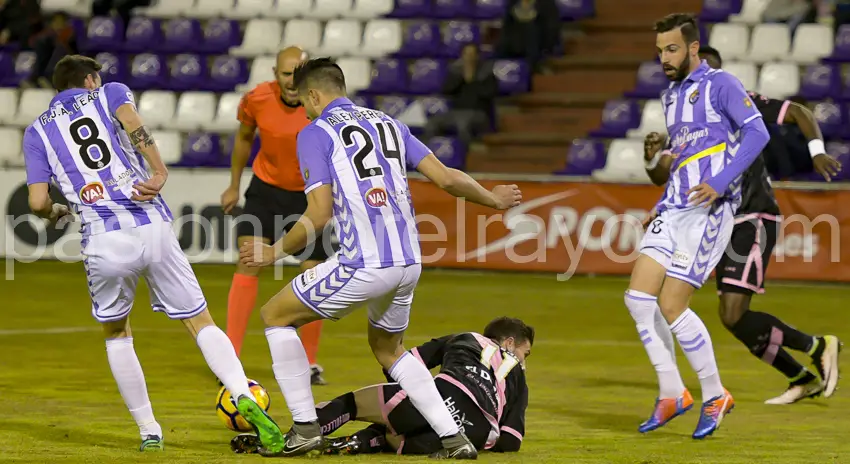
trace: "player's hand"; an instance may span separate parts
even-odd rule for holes
[[[165,174],[156,173],[151,178],[146,181],[134,184],[135,193],[132,195],[131,199],[135,201],[150,201],[156,198],[166,181],[167,177]]]
[[[654,220],[658,217],[658,213],[654,207],[645,218],[641,221],[642,229],[645,231],[653,220]]]
[[[54,203],[52,209],[50,216],[48,217],[48,221],[50,225],[54,225],[58,228],[62,228],[67,224],[74,221],[74,217],[68,207],[62,204]]]
[[[276,261],[276,254],[273,246],[257,241],[250,241],[243,244],[240,248],[240,262],[249,267],[263,267],[271,265]]]
[[[813,157],[813,163],[815,171],[823,176],[826,181],[831,181],[833,177],[836,177],[842,168],[841,162],[827,154],[820,154]]]
[[[495,209],[504,210],[519,205],[522,199],[522,193],[517,185],[511,184],[513,185],[499,185],[493,188],[492,192],[495,198]]]
[[[230,186],[222,193],[221,198],[221,205],[223,210],[225,214],[229,214],[237,204],[239,200],[239,188],[237,187]]]
[[[686,191],[686,195],[689,199],[689,204],[697,206],[703,206],[707,208],[711,206],[720,196],[711,186],[706,183],[702,183]]]
[[[666,142],[666,136],[656,132],[651,132],[645,137],[644,146],[644,152],[645,160],[648,161],[652,160],[655,155],[661,150]]]

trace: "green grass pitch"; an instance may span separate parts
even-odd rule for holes
[[[502,315],[520,316],[538,329],[538,338],[527,366],[531,397],[522,452],[512,455],[483,454],[483,462],[672,464],[677,463],[850,463],[850,394],[840,389],[832,399],[809,400],[790,406],[764,406],[763,401],[785,389],[784,378],[752,356],[722,328],[716,315],[716,298],[713,282],[697,294],[692,305],[711,330],[724,385],[733,393],[738,405],[715,436],[699,443],[689,438],[698,417],[697,408],[658,431],[642,436],[636,426],[649,415],[656,392],[656,378],[621,299],[627,281],[613,278],[579,278],[559,283],[553,275],[499,274],[429,271],[421,277],[406,345],[411,347],[435,335],[481,329],[490,318]],[[261,457],[232,455],[227,444],[232,435],[218,420],[213,410],[217,387],[196,346],[180,324],[150,311],[143,286],[132,319],[136,348],[146,374],[154,410],[165,431],[166,452],[160,456],[137,453],[138,434],[109,373],[102,336],[91,312],[81,265],[39,262],[15,265],[15,280],[3,284],[0,330],[0,462],[136,462],[181,463],[257,462]],[[319,355],[331,385],[314,389],[317,402],[384,379],[365,342],[366,316],[360,311],[337,323],[326,323]],[[835,334],[850,341],[847,321],[850,287],[772,285],[766,295],[756,297],[754,307],[771,312],[806,331]],[[271,413],[285,426],[290,419],[271,371],[268,349],[257,313],[242,353],[247,374],[267,387],[272,397]],[[218,324],[224,326],[232,266],[199,265],[194,266]],[[680,351],[677,357],[687,385],[699,399],[698,381]],[[323,458],[329,460],[401,462],[425,459],[387,456]],[[261,285],[261,303],[284,285],[267,274]]]

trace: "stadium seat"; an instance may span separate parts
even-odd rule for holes
[[[755,63],[759,64],[781,59],[788,56],[791,46],[791,35],[789,27],[784,24],[759,24],[754,27],[750,42],[750,50],[747,58]],[[721,53],[725,59],[725,54]]]
[[[449,104],[446,98],[438,96],[427,96],[416,100],[421,103],[427,117],[445,113],[449,110]]]
[[[396,59],[380,59],[375,62],[373,68],[370,86],[367,93],[376,94],[401,93],[408,91],[408,85],[407,70],[405,64]]]
[[[761,23],[763,14],[772,0],[743,0],[742,7],[740,13],[731,15],[728,20],[733,23],[754,24]]]
[[[181,137],[179,132],[175,131],[164,130],[162,131],[157,131],[155,135],[158,148],[163,161],[167,165],[173,165],[179,162],[181,155]]]
[[[130,75],[128,79],[127,85],[133,89],[144,90],[154,88],[163,88],[167,82],[168,68],[167,64],[162,56],[148,53],[135,56],[130,66]]]
[[[393,0],[354,0],[354,5],[352,10],[349,14],[350,18],[367,19],[380,18],[390,13],[393,9]]]
[[[35,64],[36,57],[34,52],[28,51],[19,52],[15,62],[15,75],[13,79],[12,84],[16,86],[22,81],[29,78],[31,76],[33,68]]]
[[[476,0],[475,4],[474,17],[483,20],[493,20],[502,18],[507,7],[505,0]]]
[[[350,100],[357,106],[369,108],[373,108],[374,106],[372,97],[367,95],[359,94],[360,95],[350,96]]]
[[[170,67],[170,78],[167,85],[169,89],[177,91],[187,91],[201,89],[205,89],[209,83],[209,73],[207,67],[207,60],[203,56],[192,54],[180,54],[175,57]]]
[[[0,87],[13,86],[16,84],[15,65],[15,57],[13,53],[0,51]]]
[[[319,46],[322,36],[322,25],[317,21],[313,20],[295,19],[287,22],[279,48],[290,46],[299,46],[308,51],[315,51]]]
[[[208,84],[204,86],[208,90],[220,92],[227,91],[231,91],[237,86],[248,81],[248,68],[245,60],[227,55],[222,55],[214,58],[210,68],[210,79]]]
[[[250,69],[248,81],[244,84],[237,87],[236,91],[246,92],[251,90],[259,84],[273,79],[273,69],[276,64],[276,56],[264,56],[255,58],[253,61]]]
[[[346,80],[347,90],[352,93],[368,88],[370,83],[372,71],[370,63],[368,59],[358,58],[340,58],[337,63],[344,73]]]
[[[441,40],[441,34],[438,24],[430,21],[410,21],[403,26],[404,30],[403,35],[402,46],[398,53],[399,56],[410,57],[418,57],[427,56],[440,48]]]
[[[19,167],[23,165],[22,147],[23,133],[21,129],[9,127],[0,127],[0,140],[4,140],[0,147],[0,167],[4,166],[13,167]]]
[[[219,100],[217,109],[215,113],[215,118],[210,122],[205,123],[203,127],[204,130],[216,132],[235,132],[239,125],[237,118],[238,108],[242,98],[242,94],[236,92],[224,93]]]
[[[755,64],[748,62],[730,62],[723,65],[724,71],[729,73],[738,78],[741,82],[745,89],[751,90],[757,87],[758,80],[758,70]]]
[[[389,16],[395,18],[419,18],[431,16],[431,2],[427,0],[396,0],[394,9]]]
[[[348,18],[354,4],[352,0],[314,0],[313,8],[305,16],[309,18],[322,19]]]
[[[562,20],[575,20],[587,18],[593,16],[595,11],[594,0],[557,0],[556,3]]]
[[[834,138],[842,136],[845,131],[844,127],[845,115],[842,110],[841,106],[835,103],[827,102],[820,102],[813,108],[813,113],[825,138]]]
[[[44,89],[27,89],[22,91],[19,102],[18,111],[12,124],[21,127],[25,127],[33,123],[36,118],[49,109],[51,101],[55,95],[55,91]]]
[[[41,8],[42,12],[47,13],[64,12],[70,15],[77,16],[88,16],[91,14],[92,0],[41,0]]]
[[[135,10],[142,15],[157,18],[170,18],[182,16],[190,13],[193,9],[195,0],[155,0],[155,2],[152,6]]]
[[[124,82],[127,78],[127,62],[119,56],[108,52],[101,52],[95,56],[95,60],[102,65],[100,73],[103,83],[114,82]]]
[[[606,162],[604,168],[593,171],[592,176],[595,180],[611,182],[649,182],[644,168],[643,149],[643,141],[621,139],[613,141],[608,150]]]
[[[361,22],[357,20],[341,19],[333,19],[326,23],[323,34],[322,42],[318,50],[314,50],[316,54],[322,56],[330,56],[334,57],[343,56],[349,56],[353,55],[360,49],[363,33]]]
[[[664,135],[667,131],[666,120],[661,100],[648,100],[642,110],[640,123],[638,127],[627,132],[628,137],[643,140],[645,136],[652,132],[657,132]]]
[[[604,168],[606,160],[604,145],[598,141],[590,139],[576,139],[572,143],[568,152],[566,162],[565,168],[554,174],[580,176],[589,176],[595,171]]]
[[[313,0],[276,0],[274,7],[267,15],[281,19],[292,19],[307,16],[312,9],[313,5]]]
[[[194,6],[187,13],[187,17],[202,18],[213,18],[221,16],[228,17],[234,10],[234,0],[196,0]]]
[[[782,99],[787,98],[796,94],[800,86],[800,81],[799,70],[796,64],[786,63],[768,63],[763,66],[759,76],[758,93],[773,98]]]
[[[799,95],[809,100],[820,100],[840,97],[841,93],[841,78],[839,70],[833,65],[814,64],[807,67],[801,79],[801,83]]]
[[[726,22],[730,15],[738,12],[738,8],[741,6],[739,1],[737,2],[733,0],[703,0],[702,7],[699,17],[700,21],[713,23],[718,22]]]
[[[363,42],[359,54],[363,56],[367,56],[375,58],[391,54],[396,52],[401,48],[402,42],[402,26],[400,21],[389,19],[376,19],[368,22],[365,27],[363,35]]]
[[[470,18],[474,16],[475,6],[472,0],[434,0],[433,16],[442,19],[455,19]]]
[[[441,51],[444,56],[453,58],[460,56],[461,51],[465,45],[472,43],[476,44],[480,42],[480,33],[479,24],[466,21],[449,21],[443,31],[443,44]],[[434,50],[430,52],[433,54]]]
[[[199,21],[195,19],[183,18],[174,18],[167,21],[163,26],[163,42],[159,48],[164,52],[176,53],[204,52],[204,35]]]
[[[140,16],[134,16],[130,20],[127,26],[125,36],[125,42],[121,50],[130,53],[140,53],[148,51],[159,51],[164,42],[162,34],[162,28],[159,20],[149,18]]]
[[[283,35],[283,27],[280,21],[273,19],[251,19],[246,26],[244,37],[241,45],[230,49],[230,54],[237,56],[251,57],[275,53],[278,51],[278,46],[279,40]]]
[[[845,62],[850,61],[850,24],[842,24],[839,28],[835,38],[833,52],[832,56],[828,58],[830,61]]]
[[[393,118],[398,118],[408,107],[411,103],[409,98],[398,96],[380,96],[375,98],[375,109],[383,112]]]
[[[634,90],[626,93],[625,96],[631,98],[658,98],[661,91],[667,88],[670,82],[667,78],[660,63],[653,61],[642,62],[638,69],[637,80],[636,86]]]
[[[530,84],[530,75],[527,62],[518,60],[498,60],[494,62],[494,73],[498,81],[499,92],[504,95],[527,92]]]
[[[420,94],[439,94],[446,76],[447,69],[444,61],[426,58],[413,61],[409,66],[410,83],[409,88],[411,93]]]
[[[236,19],[246,20],[254,18],[265,17],[274,9],[274,0],[237,0],[236,3],[235,8],[227,12],[227,16]]]
[[[158,128],[168,128],[172,127],[174,120],[174,115],[176,110],[177,98],[175,93],[168,91],[151,90],[141,94],[137,104],[139,113],[148,125]]]
[[[428,141],[427,145],[438,158],[447,166],[456,169],[463,169],[465,165],[466,151],[461,142],[457,138],[443,137],[433,137]]]
[[[724,60],[731,60],[741,58],[747,55],[749,44],[749,30],[746,25],[738,24],[720,23],[714,25],[712,29],[708,44],[719,51]]]
[[[600,128],[589,133],[591,137],[607,138],[624,137],[628,130],[637,128],[640,123],[640,114],[637,102],[630,100],[612,100],[607,102],[603,110],[602,121]]]
[[[241,32],[237,21],[219,18],[210,20],[203,29],[203,43],[200,44],[200,51],[208,53],[227,53],[230,48],[238,46],[242,41]]]
[[[185,137],[180,160],[178,166],[195,167],[219,167],[223,164],[220,138],[218,134],[204,133],[190,133]]]
[[[14,123],[17,109],[19,104],[18,89],[2,88],[0,91],[0,125]]]
[[[793,46],[791,50],[791,60],[798,63],[811,64],[818,62],[822,58],[830,56],[833,51],[835,41],[831,27],[820,24],[801,24],[796,30]]]
[[[82,51],[88,52],[107,51],[120,51],[124,42],[124,26],[120,18],[114,17],[94,17],[89,20],[85,36],[79,45]]]

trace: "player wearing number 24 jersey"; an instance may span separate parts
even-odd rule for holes
[[[320,454],[322,435],[310,388],[309,365],[294,328],[318,319],[339,319],[360,306],[368,306],[369,342],[377,360],[407,393],[413,405],[441,439],[440,457],[475,459],[477,451],[459,429],[440,396],[428,369],[402,349],[403,334],[407,327],[414,292],[422,268],[415,217],[406,176],[407,168],[414,168],[453,195],[500,210],[520,204],[521,195],[517,186],[498,186],[489,192],[463,172],[447,168],[401,123],[378,111],[354,105],[346,96],[345,79],[341,68],[327,58],[308,61],[295,69],[294,84],[311,123],[298,135],[297,150],[309,203],[304,214],[285,237],[272,246],[256,244],[241,247],[241,262],[255,266],[268,265],[301,249],[333,219],[341,250],[327,261],[295,278],[293,282],[262,308],[275,373],[295,421],[283,448],[262,451],[268,455]]]

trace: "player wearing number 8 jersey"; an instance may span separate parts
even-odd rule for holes
[[[171,214],[159,194],[168,176],[156,145],[136,110],[132,92],[124,84],[112,83],[101,86],[100,65],[93,59],[80,56],[68,56],[57,62],[52,82],[59,91],[47,110],[26,130],[23,145],[31,210],[53,222],[71,214],[66,207],[52,203],[49,194],[49,183],[56,184],[82,222],[82,251],[94,318],[103,325],[108,360],[120,392],[140,430],[142,451],[163,450],[163,431],[154,417],[143,373],[134,349],[128,319],[133,305],[138,279],[143,276],[149,287],[153,309],[183,322],[193,335],[209,366],[237,400],[237,408],[256,427],[262,443],[272,446],[284,439],[278,427],[253,400],[244,371],[228,338],[213,322],[197,280],[171,228]],[[153,170],[152,176],[147,172],[145,160]]]
[[[355,106],[346,96],[345,79],[340,68],[329,59],[315,59],[296,68],[294,81],[311,123],[298,136],[297,149],[308,198],[307,210],[287,235],[272,246],[256,244],[241,247],[241,262],[256,266],[270,265],[281,257],[302,249],[333,218],[341,250],[327,261],[303,273],[262,308],[275,374],[295,422],[284,447],[262,450],[266,455],[291,455],[318,454],[322,446],[322,437],[310,388],[309,365],[294,328],[314,320],[340,318],[360,306],[369,306],[369,343],[378,361],[409,395],[411,401],[442,440],[441,457],[474,458],[477,451],[460,431],[446,408],[427,369],[413,357],[405,354],[402,344],[414,292],[421,270],[418,234],[406,176],[408,167],[414,168],[452,194],[492,208],[505,209],[518,204],[522,196],[516,186],[498,186],[489,192],[461,171],[446,168],[403,124],[376,110]]]

